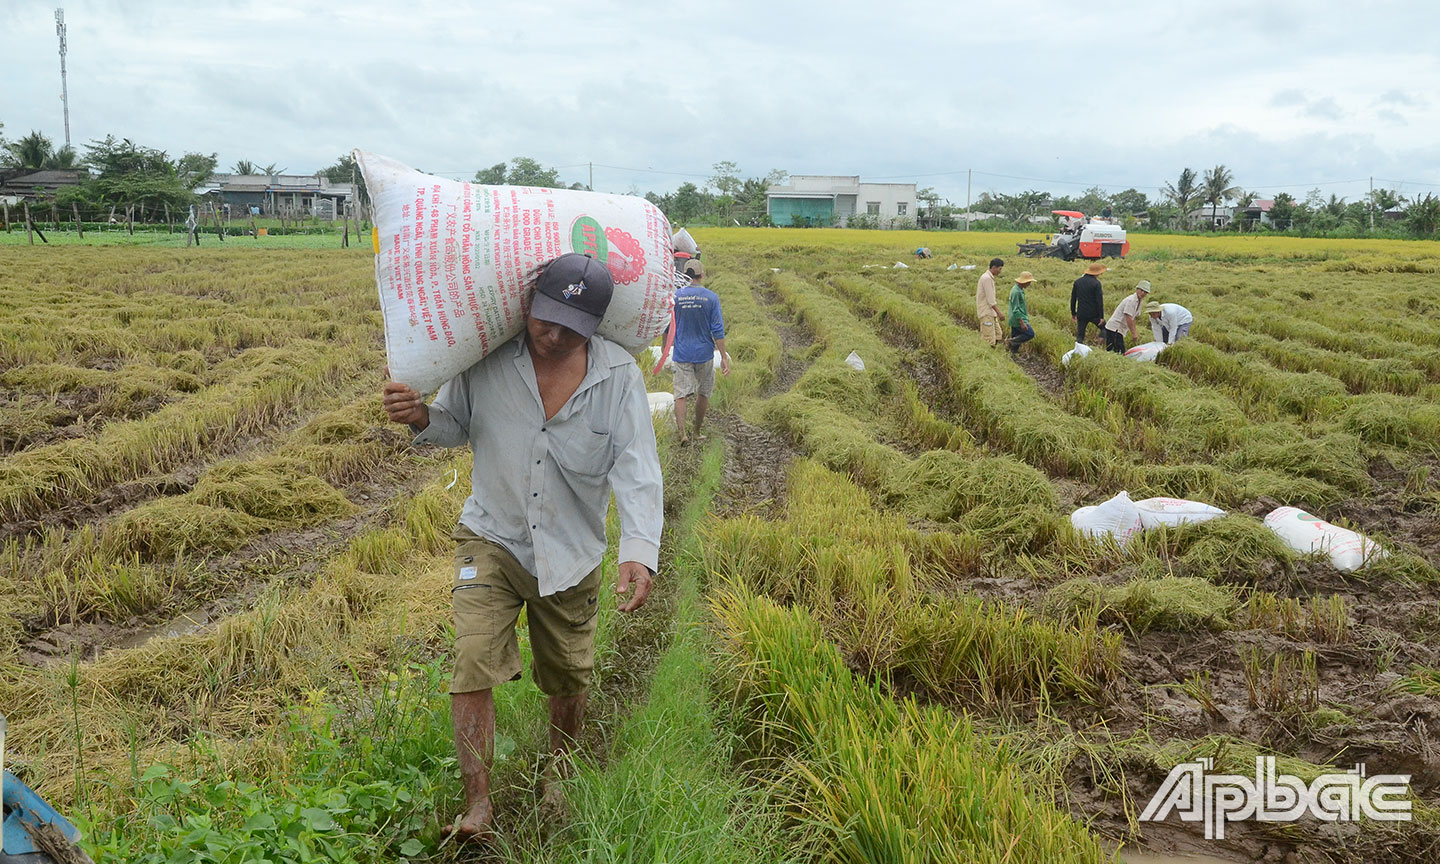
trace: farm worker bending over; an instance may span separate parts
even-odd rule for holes
[[[1142,280],[1137,283],[1134,293],[1125,297],[1118,305],[1106,323],[1104,330],[1106,350],[1123,354],[1125,350],[1125,330],[1129,333],[1132,340],[1139,342],[1136,320],[1139,316],[1141,307],[1150,291],[1151,286],[1148,281]]]
[[[1187,336],[1193,319],[1189,310],[1178,304],[1168,303],[1162,304],[1153,300],[1145,303],[1144,312],[1149,315],[1154,340],[1166,344],[1172,344]]]
[[[1009,304],[1008,323],[1011,335],[1007,342],[1012,355],[1017,354],[1021,345],[1034,338],[1035,334],[1028,320],[1028,312],[1026,304],[1025,291],[1028,285],[1036,280],[1030,272],[1024,270],[1015,281],[1009,295]]]
[[[1005,263],[999,258],[993,258],[990,263],[988,270],[980,276],[977,284],[976,305],[980,334],[992,348],[1000,341],[1001,335],[999,321],[1000,317],[996,296],[995,280],[1002,272]]]
[[[453,536],[457,543],[452,598],[455,620],[456,654],[451,686],[453,727],[468,808],[448,830],[464,840],[489,837],[493,823],[489,778],[495,731],[494,687],[522,675],[515,625],[522,606],[526,609],[536,685],[549,697],[551,763],[542,782],[542,807],[564,810],[558,775],[565,754],[579,736],[592,670],[608,506],[613,489],[621,523],[616,591],[621,612],[634,612],[646,602],[654,582],[662,525],[662,480],[647,397],[638,365],[622,347],[594,334],[613,292],[612,278],[605,265],[575,252],[551,260],[541,271],[524,332],[442,386],[431,406],[406,384],[387,382],[383,402],[391,420],[412,426],[416,444],[470,445],[475,455],[470,491]]]
[[[1075,343],[1084,344],[1088,326],[1092,324],[1103,333],[1103,290],[1098,275],[1109,269],[1103,264],[1096,262],[1089,264],[1084,274],[1073,282],[1070,303],[1071,318],[1076,325]]]
[[[696,396],[694,431],[696,439],[704,440],[700,433],[715,382],[714,353],[719,351],[722,374],[729,375],[730,358],[725,348],[725,331],[720,301],[717,294],[702,285],[705,275],[704,265],[698,260],[691,259],[685,266],[685,273],[692,281],[674,294],[676,331],[673,343],[675,414],[681,445],[687,444],[686,423],[689,396]]]

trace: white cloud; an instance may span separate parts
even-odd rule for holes
[[[1092,183],[1151,191],[1187,165],[1200,169],[1224,162],[1244,187],[1380,174],[1440,183],[1436,159],[1418,159],[1440,136],[1440,117],[1415,90],[1395,82],[1440,80],[1440,38],[1440,5],[1375,6],[1317,2],[1155,4],[1123,0],[1094,15],[1060,0],[1038,0],[1019,19],[1013,6],[917,0],[886,4],[841,0],[823,7],[742,0],[696,7],[655,0],[396,2],[68,0],[71,123],[77,144],[112,133],[172,151],[218,152],[222,166],[244,158],[302,169],[320,168],[354,145],[384,152],[427,170],[463,173],[523,154],[560,167],[592,162],[675,174],[595,168],[600,188],[671,188],[687,179],[704,180],[714,162],[731,158],[750,176],[769,171],[912,175],[954,201],[965,200],[965,168],[978,169],[973,191],[1032,188],[1074,192]],[[0,120],[12,136],[37,128],[61,138],[52,0],[9,0],[0,11],[8,48],[0,64]],[[587,179],[588,167],[562,169],[566,181]],[[1356,121],[1357,111],[1385,130],[1380,136]]]

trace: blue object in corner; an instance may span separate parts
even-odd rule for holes
[[[3,826],[3,856],[14,856],[40,853],[40,849],[35,845],[32,830],[34,826],[50,824],[73,844],[78,844],[80,833],[68,820],[55,810],[30,788],[7,770],[3,775]],[[50,860],[45,857],[37,860]]]

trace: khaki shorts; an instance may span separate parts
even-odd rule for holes
[[[537,579],[522,568],[510,552],[498,544],[478,537],[462,524],[451,537],[457,542],[452,593],[456,638],[456,656],[450,691],[454,694],[488,690],[501,683],[520,679],[522,667],[515,628],[521,608],[525,607],[532,652],[532,677],[541,691],[551,696],[571,696],[587,691],[594,663],[594,649],[601,570],[598,566],[577,585],[548,597],[538,597]]]
[[[674,397],[684,398],[697,394],[707,398],[713,393],[715,378],[715,368],[713,360],[697,363],[688,363],[676,362],[673,380]]]

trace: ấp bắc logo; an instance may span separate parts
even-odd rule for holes
[[[1174,810],[1183,822],[1203,822],[1205,839],[1224,839],[1226,823],[1249,820],[1280,822],[1296,821],[1307,813],[1323,821],[1358,821],[1361,817],[1381,821],[1410,821],[1412,804],[1408,796],[1410,775],[1378,775],[1367,778],[1363,763],[1344,773],[1319,775],[1309,785],[1295,775],[1277,774],[1274,756],[1256,757],[1255,776],[1212,774],[1213,759],[1204,758],[1175,765],[1140,816],[1140,821],[1162,821]]]

